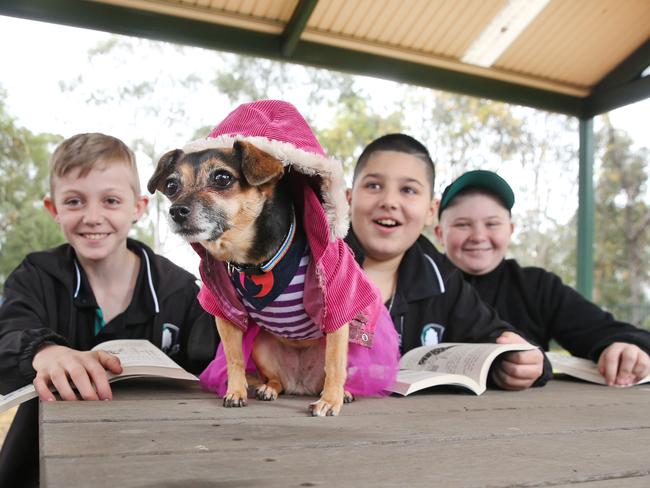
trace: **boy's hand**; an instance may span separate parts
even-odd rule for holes
[[[519,390],[528,388],[542,375],[544,366],[544,354],[538,349],[526,351],[511,352],[504,354],[504,359],[499,363],[497,368],[492,373],[492,377],[497,386],[505,390]],[[528,342],[516,333],[505,331],[495,340],[499,344],[522,343]]]
[[[598,362],[598,368],[601,375],[605,377],[608,386],[628,386],[635,383],[650,374],[650,356],[637,346],[629,343],[615,342],[601,352]]]
[[[34,357],[32,365],[36,371],[36,377],[33,382],[35,388],[41,400],[52,401],[56,399],[50,390],[50,385],[54,386],[63,400],[78,400],[77,396],[73,390],[73,384],[83,400],[100,400],[112,399],[112,393],[108,381],[106,370],[118,374],[123,371],[118,357],[103,351],[81,351],[58,345],[47,345],[39,350]]]

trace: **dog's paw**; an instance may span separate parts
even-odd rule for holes
[[[343,402],[343,397],[340,398],[340,400],[328,400],[322,397],[318,401],[314,402],[309,405],[309,409],[312,416],[338,416],[340,412]]]
[[[256,398],[260,400],[267,401],[272,401],[278,398],[278,392],[272,387],[266,384],[262,384],[264,385],[259,386],[255,391]]]
[[[350,392],[346,391],[344,393],[343,403],[351,403],[355,400],[354,396]]]
[[[227,393],[223,400],[223,406],[228,408],[233,407],[243,407],[247,405],[247,398],[245,394],[243,395],[235,393]]]

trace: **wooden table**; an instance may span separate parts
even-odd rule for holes
[[[450,389],[409,396],[359,400],[345,406],[340,417],[314,418],[307,416],[308,397],[282,397],[273,403],[250,400],[247,408],[223,408],[219,399],[192,386],[136,380],[114,384],[114,402],[41,402],[40,438],[42,487],[266,487],[486,487],[645,488],[650,487],[650,385],[619,389],[555,379],[545,387],[521,392],[488,391],[480,397]]]

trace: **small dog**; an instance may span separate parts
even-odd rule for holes
[[[158,190],[170,199],[169,220],[173,231],[192,243],[198,243],[216,260],[228,263],[227,268],[236,287],[252,283],[264,289],[274,286],[266,282],[264,264],[278,255],[289,236],[300,236],[300,223],[296,223],[285,167],[281,161],[246,141],[236,141],[231,148],[213,148],[187,153],[177,149],[163,155],[147,186],[151,194]],[[320,399],[309,406],[313,416],[338,415],[343,403],[352,401],[352,395],[345,391],[349,334],[349,323],[332,332],[325,334],[325,342],[318,337],[299,339],[282,337],[262,328],[255,338],[251,357],[264,382],[256,390],[256,398],[263,400],[274,400],[281,393],[320,395]],[[216,317],[216,325],[222,342],[227,364],[227,389],[223,402],[226,407],[246,406],[247,399],[247,383],[242,343],[243,330],[228,320]],[[258,295],[250,295],[250,302],[255,300]]]

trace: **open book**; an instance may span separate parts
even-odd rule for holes
[[[551,363],[554,373],[568,375],[589,382],[606,385],[606,380],[599,372],[596,363],[590,360],[554,352],[547,352],[546,354]],[[650,383],[650,374],[644,378],[634,384]]]
[[[181,380],[198,381],[197,377],[186,371],[178,365],[163,352],[147,340],[133,339],[105,341],[92,349],[93,351],[102,350],[118,356],[121,362],[123,373],[116,375],[107,371],[109,383],[121,380],[138,377],[152,377],[176,379]],[[38,396],[33,385],[29,384],[4,396],[0,396],[0,412]]]
[[[459,343],[441,343],[433,346],[422,346],[409,351],[400,359],[400,368],[395,385],[389,391],[405,395],[434,386],[449,385],[465,387],[478,395],[482,394],[486,389],[488,371],[494,360],[500,355],[506,352],[513,351],[534,350],[535,346],[528,344]]]

